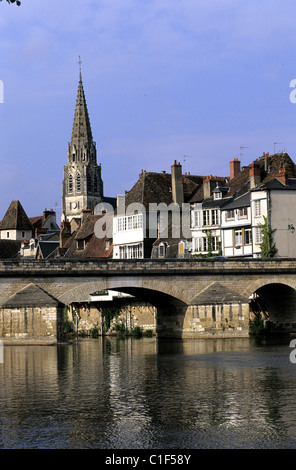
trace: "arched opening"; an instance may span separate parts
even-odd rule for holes
[[[261,316],[261,317],[268,328],[273,332],[291,332],[296,331],[296,290],[293,288],[287,285],[279,283],[271,283],[258,288],[253,294],[250,299],[250,309],[252,314],[258,317]]]
[[[114,330],[114,324],[124,327],[131,330],[136,327],[146,330],[152,330],[159,336],[182,337],[184,319],[187,307],[186,303],[168,294],[148,288],[124,286],[126,287],[115,286],[110,289],[92,290],[89,294],[84,296],[72,294],[68,302],[71,311],[78,315],[79,321],[79,328],[83,330],[88,330],[92,328],[91,324],[99,326],[99,331],[104,332]],[[86,327],[87,319],[91,320]],[[113,319],[110,325],[110,315]]]

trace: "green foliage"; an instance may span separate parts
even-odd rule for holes
[[[64,333],[72,333],[74,330],[74,323],[68,319],[68,311],[67,307],[64,307],[63,312],[63,317]]]
[[[121,335],[124,335],[126,333],[126,329],[124,324],[120,323],[116,323],[115,328],[114,326],[115,331]]]
[[[203,230],[203,231],[206,235],[207,241],[208,251],[207,253],[203,253],[193,254],[192,257],[195,258],[209,258],[215,256],[221,256],[222,254],[221,241],[218,242],[218,253],[213,253],[213,239],[212,234],[210,230]]]
[[[149,329],[143,331],[143,336],[148,337],[152,337],[153,335],[153,330]]]
[[[250,334],[255,335],[255,336],[263,334],[265,330],[263,317],[259,314],[260,315],[256,315],[253,320],[250,320],[249,324]]]
[[[103,332],[101,333],[105,333],[110,329],[111,323],[114,318],[118,318],[120,314],[120,308],[114,307],[102,307],[101,310],[102,315],[103,319]]]
[[[132,336],[134,336],[141,337],[143,333],[142,328],[138,327],[140,326],[135,326],[131,331]]]
[[[9,4],[12,3],[16,3],[17,6],[20,6],[21,5],[21,1],[17,0],[6,0]],[[3,0],[0,0],[1,1]]]
[[[262,242],[260,245],[262,258],[269,258],[274,257],[277,252],[277,248],[273,242],[273,233],[277,230],[271,228],[267,217],[263,216],[264,220],[263,224],[259,223],[258,225],[260,228],[262,236]]]

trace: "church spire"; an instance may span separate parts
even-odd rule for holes
[[[71,143],[76,145],[77,148],[81,147],[85,144],[91,145],[93,140],[88,111],[86,103],[85,95],[83,86],[81,70],[81,61],[79,55],[79,66],[80,64],[79,81],[77,95],[75,110],[72,133]]]

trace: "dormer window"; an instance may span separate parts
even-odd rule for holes
[[[83,250],[85,247],[85,240],[77,240],[77,250]]]
[[[222,199],[222,192],[220,191],[215,192],[213,193],[214,195],[214,199]]]

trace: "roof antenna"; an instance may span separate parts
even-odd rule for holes
[[[249,147],[240,146],[240,158],[243,156],[245,155],[242,153],[242,149],[246,149]]]
[[[274,142],[274,155],[276,152],[275,148],[277,144],[280,145],[280,144],[283,145],[283,143],[279,142]]]
[[[194,158],[191,156],[183,155],[183,171],[185,174],[185,163],[187,158]]]

